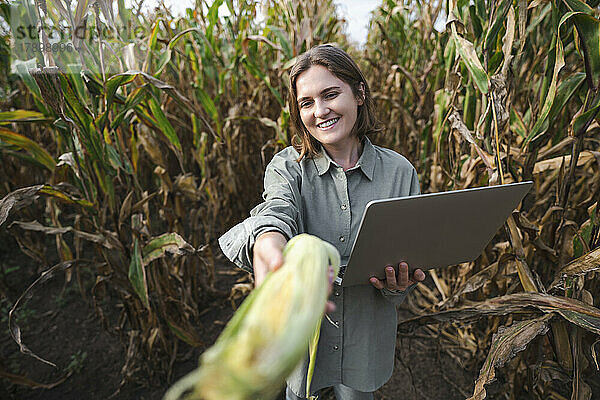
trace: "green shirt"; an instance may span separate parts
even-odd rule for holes
[[[334,245],[340,253],[342,265],[347,264],[366,204],[372,200],[420,194],[418,177],[414,168],[406,158],[391,150],[372,145],[369,139],[364,138],[362,153],[356,165],[345,172],[324,150],[315,158],[304,158],[297,163],[298,152],[291,146],[274,155],[265,172],[263,202],[251,210],[250,217],[233,227],[218,240],[225,255],[239,267],[252,273],[252,247],[259,234],[269,231],[279,231],[288,239],[300,233],[312,234]],[[363,392],[371,392],[382,386],[391,376],[394,364],[397,322],[396,306],[402,302],[409,291],[397,292],[376,289],[368,281],[364,284],[345,288],[335,286],[330,299],[337,307],[322,324],[315,370],[311,386],[311,392],[340,383]],[[288,385],[299,396],[304,397],[307,365],[306,359],[288,379]]]

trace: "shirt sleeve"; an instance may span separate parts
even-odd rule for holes
[[[392,291],[386,288],[380,289],[381,292],[385,299],[397,306],[403,303],[406,297],[419,283],[416,283],[409,286],[403,291],[398,290],[396,291]]]
[[[392,291],[386,288],[380,289],[380,291],[386,300],[397,306],[398,305],[402,304],[407,295],[416,287],[417,283],[409,286],[406,290],[402,291]],[[410,194],[411,196],[420,194],[420,185],[418,176],[416,171],[413,166],[410,187]]]
[[[253,273],[252,262],[252,249],[257,237],[264,232],[277,231],[284,235],[288,240],[300,232],[301,225],[300,206],[301,202],[300,193],[301,174],[299,164],[293,159],[288,159],[278,154],[273,159],[268,165],[265,171],[264,183],[263,202],[259,204],[250,211],[250,217],[233,227],[219,238],[219,244],[226,257],[235,264],[248,272]]]

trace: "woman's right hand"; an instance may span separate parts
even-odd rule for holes
[[[283,234],[274,231],[272,232],[266,232],[258,236],[253,247],[253,263],[255,287],[259,286],[265,278],[268,272],[276,270],[283,265],[283,257],[282,252],[287,240]]]
[[[278,232],[266,232],[258,236],[253,247],[253,263],[255,287],[258,287],[264,280],[267,274],[271,271],[275,271],[283,265],[283,249],[287,241],[284,235]],[[328,274],[329,294],[332,290],[333,281],[335,278],[333,268],[329,266]],[[336,307],[333,302],[327,301],[325,309],[325,313],[333,312]]]

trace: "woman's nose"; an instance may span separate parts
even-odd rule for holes
[[[316,101],[315,104],[315,108],[314,115],[316,118],[320,118],[328,114],[330,110],[329,109],[325,103],[321,101]]]

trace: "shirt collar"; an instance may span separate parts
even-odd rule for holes
[[[356,165],[350,169],[360,168],[364,175],[370,180],[372,180],[375,164],[376,153],[372,144],[368,137],[364,137],[363,142],[363,151]],[[319,176],[321,176],[327,172],[332,164],[337,167],[340,166],[334,161],[331,158],[321,144],[320,146],[320,153],[314,157],[314,162]]]

